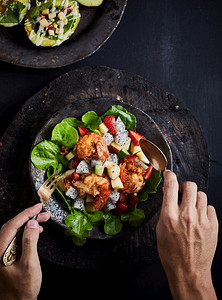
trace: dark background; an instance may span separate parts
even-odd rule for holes
[[[222,212],[222,202],[220,190],[222,182],[222,95],[222,3],[218,0],[197,0],[193,1],[177,0],[129,0],[127,7],[120,25],[108,41],[94,54],[81,62],[63,68],[44,70],[37,70],[18,67],[0,62],[0,134],[2,135],[16,114],[27,99],[58,76],[70,70],[88,65],[102,65],[125,70],[143,76],[156,85],[175,95],[191,110],[198,120],[206,137],[208,143],[211,159],[210,177],[208,193],[209,203],[215,206],[220,223]],[[166,278],[159,261],[151,265],[146,265],[138,270],[109,272],[109,270],[83,271],[69,269],[54,265],[41,259],[43,274],[43,284],[39,299],[64,299],[71,296],[74,300],[80,290],[83,298],[98,298],[159,299],[171,299]],[[212,269],[212,275],[218,298],[222,299],[221,285],[222,281],[222,249],[221,234],[219,234],[219,242]]]

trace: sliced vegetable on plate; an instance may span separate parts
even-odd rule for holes
[[[103,0],[76,0],[80,3],[79,4],[89,7],[95,7],[100,6],[103,2]]]
[[[65,41],[73,34],[79,23],[81,17],[79,11],[79,7],[77,1],[65,0],[48,0],[50,1],[38,2],[36,6],[31,8],[26,17],[24,26],[28,36],[31,42],[37,46],[48,47],[52,47],[61,45]]]

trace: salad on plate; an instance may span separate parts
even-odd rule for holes
[[[136,131],[136,117],[120,105],[113,105],[101,117],[94,111],[87,111],[80,120],[72,116],[64,119],[53,128],[50,140],[44,140],[33,147],[31,154],[31,161],[36,168],[46,170],[47,178],[57,170],[62,180],[56,191],[68,209],[69,213],[64,222],[70,229],[66,230],[66,235],[71,237],[75,245],[83,245],[94,225],[100,226],[107,235],[115,235],[121,232],[123,223],[128,222],[130,226],[136,227],[141,225],[145,219],[144,209],[139,208],[140,203],[148,200],[148,195],[156,193],[162,179],[161,172],[154,169],[140,148],[139,140],[146,137]]]

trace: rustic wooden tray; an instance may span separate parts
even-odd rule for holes
[[[55,80],[42,90],[28,100],[14,119],[6,131],[1,141],[3,145],[0,149],[0,170],[1,174],[0,183],[0,210],[5,220],[9,219],[23,209],[36,201],[31,186],[28,169],[31,146],[35,136],[49,118],[57,111],[63,107],[80,99],[100,98],[111,98],[126,102],[139,108],[152,117],[157,124],[167,140],[171,148],[173,156],[173,169],[177,174],[180,182],[187,180],[192,180],[196,182],[201,190],[206,191],[208,182],[209,168],[209,155],[205,138],[197,121],[190,111],[178,99],[157,87],[142,77],[122,71],[104,67],[84,67],[65,74]],[[39,241],[39,255],[52,262],[66,266],[83,269],[89,268],[118,267],[131,268],[154,262],[157,258],[155,228],[158,218],[158,211],[152,219],[142,227],[126,235],[107,240],[90,240],[82,247],[76,247],[64,235],[64,229],[51,222],[45,225],[45,229]]]

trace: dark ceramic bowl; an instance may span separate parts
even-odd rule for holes
[[[61,110],[54,114],[49,120],[41,129],[37,135],[32,146],[32,148],[38,143],[43,140],[51,138],[51,133],[56,124],[66,117],[75,117],[81,120],[81,116],[88,111],[92,110],[96,111],[98,115],[101,115],[109,109],[111,105],[117,104],[123,106],[130,112],[136,116],[137,122],[137,131],[144,135],[148,139],[157,145],[164,153],[168,161],[168,169],[172,169],[173,164],[172,161],[172,154],[168,143],[156,123],[145,113],[139,109],[126,103],[110,98],[98,98],[96,99],[88,99],[80,100],[66,106]],[[69,213],[63,202],[54,193],[50,199],[49,202],[44,204],[44,209],[49,212],[53,221],[66,229],[68,228],[64,223],[64,219]],[[162,200],[162,190],[161,188],[162,184],[160,184],[157,193],[149,196],[149,199],[145,202],[140,203],[138,206],[144,210],[146,217],[144,224],[149,221],[160,208]],[[45,179],[45,170],[36,169],[30,161],[30,175],[32,184],[36,197],[39,199],[37,192],[39,188]],[[90,233],[90,238],[101,239],[105,239],[113,237],[105,234],[100,226],[94,226]],[[122,231],[119,235],[126,234],[137,228],[124,224]]]

